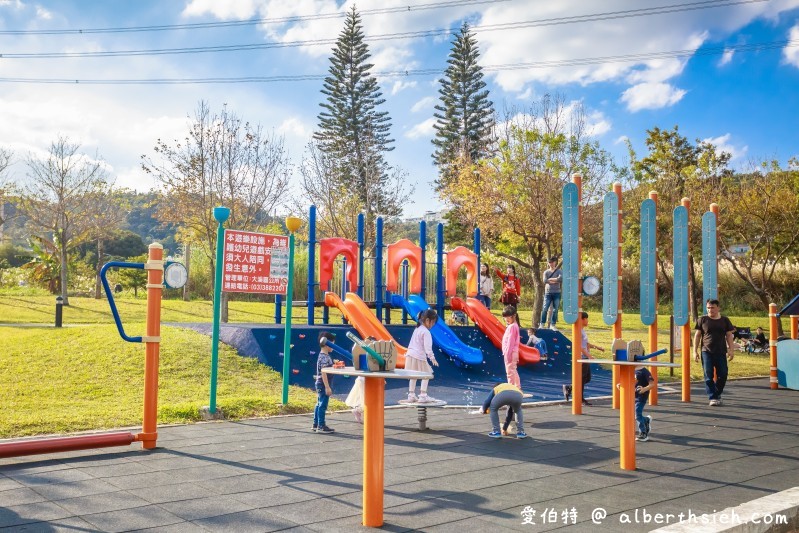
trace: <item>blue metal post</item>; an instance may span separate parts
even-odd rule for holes
[[[402,279],[400,293],[403,298],[406,299],[408,298],[408,264],[407,260],[401,264],[402,272]],[[403,306],[402,313],[402,323],[407,325],[408,321],[408,314],[405,308]]]
[[[275,324],[282,324],[282,295],[276,293],[275,298]]]
[[[357,220],[357,230],[358,252],[359,253],[358,260],[358,282],[357,293],[360,298],[363,299],[364,280],[364,246],[365,242],[364,231],[364,213],[359,213]]]
[[[347,266],[347,262],[346,257],[342,257],[342,269],[341,292],[341,296],[342,300],[345,298],[349,288],[348,286],[348,282],[346,274]],[[342,313],[342,323],[347,324],[346,320]]]
[[[436,286],[436,296],[437,294],[436,306],[439,317],[440,320],[444,320],[444,310],[446,294],[446,290],[444,284],[443,259],[444,261],[444,227],[443,223],[439,223],[437,227],[437,263]]]
[[[424,300],[426,296],[426,248],[427,244],[426,227],[426,223],[423,219],[420,223],[419,228],[420,234],[419,245],[422,251],[420,268],[421,272],[421,296]]]
[[[475,227],[473,234],[473,251],[477,256],[477,266],[478,286],[480,281],[479,274],[481,270],[481,233],[479,227]]]
[[[308,246],[308,271],[307,294],[307,309],[308,317],[307,321],[309,325],[314,325],[315,297],[315,256],[316,234],[316,209],[315,205],[311,205],[309,209],[309,223]]]
[[[375,288],[376,294],[375,298],[376,308],[376,316],[378,320],[382,322],[383,318],[383,302],[384,288],[382,276],[383,246],[383,221],[382,217],[377,217],[376,224],[375,268]]]

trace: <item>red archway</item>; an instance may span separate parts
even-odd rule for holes
[[[460,246],[447,253],[446,280],[446,292],[447,296],[451,297],[456,295],[456,289],[457,275],[459,270],[462,266],[466,268],[467,276],[467,297],[475,297],[478,292],[477,259],[477,255],[466,247]]]
[[[398,292],[399,270],[404,260],[408,260],[410,267],[409,292],[418,294],[421,293],[422,279],[421,271],[422,259],[422,249],[411,241],[407,239],[402,239],[388,246],[387,251],[386,267],[387,273],[386,289],[393,292]]]
[[[353,292],[357,291],[358,281],[358,243],[349,239],[339,238],[320,239],[319,276],[320,289],[323,293],[328,290],[328,284],[332,278],[334,261],[337,256],[342,255],[347,261],[345,274],[346,278],[349,283],[349,290]]]

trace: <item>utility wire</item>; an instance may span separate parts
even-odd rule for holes
[[[0,54],[0,58],[12,59],[94,58],[169,55],[220,52],[232,52],[308,46],[319,46],[336,44],[336,38],[297,41],[211,46],[158,49],[81,52],[4,53]],[[492,31],[505,31],[526,28],[601,21],[675,13],[764,2],[769,0],[707,0],[702,2],[677,4],[652,8],[646,8],[528,21],[489,25],[473,26],[472,30],[478,33]],[[365,36],[364,40],[369,42],[442,36],[451,34],[453,30],[446,28]]]
[[[149,32],[222,28],[271,24],[283,24],[297,22],[342,18],[346,16],[347,12],[332,12],[320,14],[273,18],[259,18],[243,20],[167,25],[158,25],[127,27],[75,29],[35,30],[0,30],[0,35],[71,35]],[[360,16],[399,13],[496,3],[511,1],[512,0],[451,0],[442,2],[362,10],[357,12]]]
[[[633,54],[548,61],[516,63],[482,66],[483,70],[493,72],[547,68],[558,68],[607,63],[642,62],[650,60],[683,57],[717,55],[732,51],[741,53],[762,51],[799,46],[799,39],[706,48],[702,48],[640,54]],[[323,80],[328,76],[324,74],[308,74],[302,75],[259,76],[232,78],[217,77],[213,78],[107,79],[84,79],[0,78],[0,83],[64,84],[107,85],[156,85],[179,84],[225,84],[290,82]],[[444,74],[445,68],[428,68],[422,69],[377,72],[372,75],[386,78],[419,76]]]

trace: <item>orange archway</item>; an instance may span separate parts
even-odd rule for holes
[[[477,255],[466,247],[460,246],[447,253],[446,280],[446,292],[447,296],[451,297],[456,295],[456,284],[458,271],[462,266],[466,268],[467,276],[466,280],[468,297],[475,297],[478,292],[477,259]]]
[[[358,243],[349,239],[339,238],[320,239],[319,276],[320,289],[324,292],[328,290],[328,283],[332,279],[334,262],[335,258],[341,254],[347,261],[345,274],[346,278],[349,283],[349,290],[353,292],[357,291],[358,281]]]
[[[422,249],[411,241],[407,239],[402,239],[394,243],[387,246],[387,254],[386,265],[387,273],[386,290],[397,293],[398,289],[399,270],[404,260],[408,260],[410,267],[409,292],[418,294],[421,293],[422,279],[421,275],[422,255]]]

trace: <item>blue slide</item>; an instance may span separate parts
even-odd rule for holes
[[[483,355],[481,349],[465,344],[445,322],[441,316],[431,330],[433,341],[438,347],[457,362],[467,365],[478,365],[483,363]],[[419,312],[431,307],[420,295],[410,295],[407,301],[399,295],[393,294],[391,302],[394,307],[402,307],[415,320]]]

